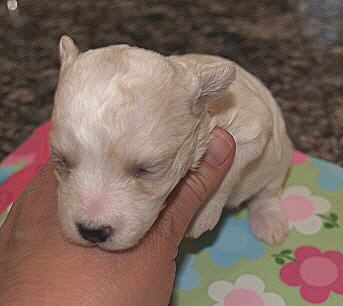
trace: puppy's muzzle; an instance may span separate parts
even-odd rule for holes
[[[99,243],[104,242],[109,238],[112,233],[112,228],[110,227],[90,228],[88,228],[81,224],[79,224],[78,227],[79,232],[82,237],[86,240],[92,243]]]

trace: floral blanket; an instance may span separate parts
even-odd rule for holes
[[[343,168],[294,150],[293,155],[293,165],[284,186],[282,205],[290,224],[290,233],[282,245],[271,247],[255,239],[250,232],[246,208],[233,215],[224,212],[220,222],[213,231],[205,234],[197,240],[183,239],[177,259],[177,275],[170,305],[190,306],[194,305],[237,306],[294,306],[319,304],[337,306],[343,304]],[[0,226],[4,220],[11,204],[47,160],[50,154],[48,137],[51,126],[50,122],[46,122],[36,130],[30,138],[0,164]]]

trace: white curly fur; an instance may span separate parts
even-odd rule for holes
[[[280,205],[280,188],[290,164],[291,144],[287,136],[281,113],[270,93],[256,78],[231,61],[218,57],[203,55],[190,55],[166,57],[154,52],[122,45],[108,47],[80,53],[70,38],[65,36],[61,39],[59,48],[61,64],[59,83],[56,91],[52,122],[51,142],[56,162],[56,172],[59,182],[59,215],[64,232],[72,240],[81,244],[89,244],[78,233],[77,224],[82,224],[90,228],[109,226],[113,228],[113,233],[100,247],[109,250],[125,249],[137,243],[152,225],[163,207],[166,197],[190,168],[196,168],[208,145],[211,130],[217,125],[232,133],[237,145],[235,161],[218,191],[198,213],[188,231],[189,236],[196,237],[215,226],[225,205],[234,207],[249,199],[251,229],[257,237],[271,244],[281,242],[287,232],[288,226]],[[136,175],[139,168],[145,168],[145,175]],[[68,163],[68,169],[63,168],[63,163]]]

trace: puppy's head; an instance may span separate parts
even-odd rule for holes
[[[209,134],[208,127],[205,134],[202,130],[206,103],[217,96],[228,87],[234,77],[234,67],[230,64],[195,67],[190,67],[153,52],[124,45],[112,46],[80,53],[70,38],[65,36],[60,41],[59,49],[61,65],[59,83],[56,91],[52,122],[51,143],[52,155],[59,184],[59,196],[58,211],[63,229],[67,237],[78,243],[86,245],[98,245],[105,250],[118,250],[128,248],[137,243],[153,224],[164,205],[165,199],[188,169],[194,166],[206,149]]]

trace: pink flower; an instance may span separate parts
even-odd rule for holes
[[[212,306],[232,306],[236,305],[253,306],[285,306],[286,304],[283,298],[277,294],[272,292],[265,292],[265,285],[262,279],[255,275],[245,274],[237,278],[234,284],[223,280],[219,280],[211,284],[208,289],[208,293],[211,298],[217,302],[217,303]]]
[[[343,294],[343,254],[337,251],[328,251],[323,253],[317,248],[310,246],[301,246],[294,253],[296,261],[285,264],[280,271],[280,277],[283,282],[291,286],[300,286],[300,293],[304,300],[313,303],[321,303],[327,300],[330,294],[330,290],[338,294]]]

